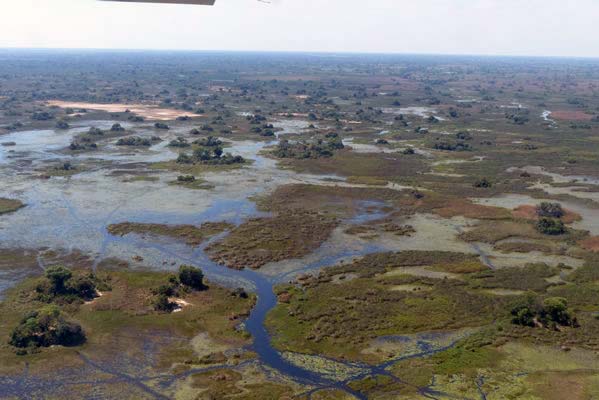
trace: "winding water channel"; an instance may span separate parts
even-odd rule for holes
[[[133,234],[122,237],[111,236],[106,229],[109,224],[127,221],[177,224],[227,221],[238,225],[248,218],[263,215],[248,198],[286,183],[331,184],[329,177],[300,174],[276,168],[275,162],[258,154],[269,143],[235,142],[232,148],[233,152],[255,160],[252,166],[238,172],[207,174],[207,179],[222,184],[214,192],[194,191],[166,185],[162,177],[172,178],[170,173],[160,173],[161,183],[141,182],[124,184],[102,169],[82,173],[69,179],[56,179],[33,182],[31,176],[22,176],[41,162],[70,157],[59,152],[81,128],[54,134],[47,131],[38,131],[10,135],[9,139],[18,143],[12,149],[0,149],[0,168],[4,174],[5,188],[0,191],[0,196],[22,198],[28,205],[22,211],[6,216],[0,223],[0,242],[4,248],[28,247],[33,248],[46,247],[82,251],[95,257],[95,265],[105,258],[137,254],[143,255],[145,265],[158,269],[168,269],[170,265],[185,263],[200,266],[210,281],[232,287],[242,286],[257,293],[257,304],[243,325],[253,338],[252,350],[256,352],[262,364],[316,391],[326,387],[340,389],[360,399],[366,398],[348,386],[350,379],[335,379],[294,364],[272,346],[270,335],[265,326],[266,315],[278,304],[273,286],[291,280],[300,273],[309,273],[354,257],[394,249],[393,245],[382,243],[345,243],[329,246],[315,257],[291,265],[269,274],[251,270],[232,270],[215,263],[203,252],[208,243],[194,249],[175,241],[143,238]],[[372,375],[384,375],[408,385],[387,371],[390,366],[406,358],[425,357],[452,346],[434,346],[422,339],[419,351],[375,366],[333,360],[360,370],[351,379],[358,379]],[[112,168],[127,164],[149,162],[172,158],[176,155],[163,146],[143,153],[94,153],[93,158],[113,163]],[[345,222],[358,224],[382,216],[364,208],[360,214]],[[433,398],[438,394],[432,387],[417,388],[424,397]],[[12,387],[17,393],[20,387],[17,381]],[[111,123],[104,122],[100,127],[107,127]],[[484,257],[479,248],[474,250]]]

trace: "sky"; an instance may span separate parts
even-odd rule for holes
[[[108,2],[92,0],[0,0],[0,47],[202,50],[287,51],[505,55],[599,57],[599,0],[275,0],[270,4],[254,0],[216,0],[216,6],[163,5]]]

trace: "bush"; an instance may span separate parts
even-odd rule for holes
[[[177,177],[177,181],[179,182],[186,183],[192,183],[196,181],[196,178],[192,175],[182,175]]]
[[[344,148],[341,138],[337,137],[329,137],[326,141],[322,139],[318,139],[310,142],[296,142],[292,143],[287,140],[281,140],[273,154],[278,158],[313,159],[324,157],[329,157],[333,156],[334,152]]]
[[[45,276],[47,280],[39,284],[36,289],[39,295],[38,299],[42,301],[52,301],[59,297],[61,298],[61,301],[70,303],[77,300],[90,300],[96,297],[97,289],[97,278],[92,274],[85,276],[73,276],[73,274],[68,268],[59,265],[50,267],[46,269]]]
[[[168,296],[164,294],[160,294],[155,297],[153,304],[155,310],[157,311],[170,313],[171,312],[177,307],[176,303],[170,302]]]
[[[60,120],[58,121],[57,121],[56,125],[55,125],[57,129],[63,129],[61,130],[69,129],[70,126],[69,125],[65,120]]]
[[[79,297],[88,300],[90,300],[97,296],[96,285],[92,278],[88,276],[78,276],[68,280],[67,285],[67,292],[74,294]]]
[[[158,122],[154,124],[154,127],[157,129],[161,129],[166,130],[170,129],[168,125],[164,123],[163,123]]]
[[[47,112],[34,112],[31,117],[32,120],[37,121],[45,121],[52,120],[54,117],[55,116]]]
[[[34,311],[25,315],[18,326],[12,331],[9,343],[13,346],[20,348],[33,347],[46,347],[54,345],[73,346],[81,344],[85,341],[85,335],[83,330],[80,325],[66,320],[62,315],[56,306],[47,306],[39,310]]]
[[[65,283],[72,277],[72,272],[64,266],[52,266],[46,269],[45,274],[46,278],[50,281],[51,287],[52,292],[58,294],[67,292],[66,291]]]
[[[199,139],[193,142],[194,144],[205,147],[217,147],[223,145],[222,141],[217,138],[213,136],[209,136],[206,138]]]
[[[88,131],[88,135],[96,136],[100,136],[104,135],[103,131],[100,129],[95,127],[91,127]]]
[[[475,182],[473,186],[476,188],[488,188],[492,187],[492,184],[487,178],[483,178]]]
[[[178,138],[173,140],[169,143],[169,147],[175,147],[182,148],[189,147],[190,145],[186,139],[182,137],[178,137]]]
[[[184,285],[192,288],[197,290],[201,290],[205,288],[203,281],[204,275],[201,269],[191,266],[186,265],[182,265],[179,270],[179,281]]]
[[[566,229],[564,224],[561,220],[553,218],[541,217],[537,223],[536,227],[539,232],[543,234],[550,235],[561,235],[565,233]]]
[[[110,130],[112,132],[122,132],[126,130],[120,125],[121,124],[116,123],[114,124],[113,124]]]
[[[119,139],[116,144],[118,146],[136,146],[147,147],[151,146],[153,141],[157,141],[153,139],[155,138],[150,139],[137,136],[131,136],[133,137],[128,137]]]
[[[539,326],[552,329],[556,329],[560,326],[579,327],[577,319],[572,316],[568,308],[568,304],[566,299],[559,297],[549,297],[541,301],[533,295],[528,295],[524,300],[514,306],[511,311],[512,317],[512,323],[519,325],[532,327]]]
[[[558,218],[562,218],[565,214],[561,204],[557,203],[546,202],[542,202],[536,209],[537,215],[541,217]]]

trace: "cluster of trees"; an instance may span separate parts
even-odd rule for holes
[[[65,130],[70,128],[70,126],[66,120],[60,119],[62,120],[58,120],[55,126],[58,129]]]
[[[460,140],[455,141],[443,140],[435,142],[434,147],[436,150],[451,151],[471,151],[473,146]]]
[[[96,297],[98,292],[98,285],[105,287],[106,283],[102,282],[92,273],[85,275],[74,275],[72,271],[64,266],[59,265],[47,268],[45,272],[44,279],[37,285],[36,290],[38,300],[48,302],[70,303],[88,301]]]
[[[468,140],[472,140],[473,137],[472,136],[469,132],[465,131],[463,131],[456,133],[455,136],[457,140],[462,140],[466,141]]]
[[[212,136],[208,136],[207,138],[203,138],[195,140],[193,143],[199,146],[206,147],[219,147],[223,145],[222,141],[216,137]]]
[[[114,123],[116,124],[113,124],[110,130],[112,132],[121,132],[125,131],[125,127],[124,129],[119,123]]]
[[[548,235],[554,235],[552,236],[561,235],[566,233],[566,228],[564,223],[560,219],[544,217],[541,217],[537,222],[536,227],[539,232]]]
[[[178,138],[171,141],[170,140],[169,147],[185,148],[190,146],[189,142],[184,138],[182,137],[176,137]]]
[[[266,124],[261,127],[254,127],[249,130],[253,133],[257,133],[261,136],[266,137],[271,137],[275,136],[274,127],[270,124]]]
[[[46,121],[54,119],[54,115],[48,112],[42,111],[38,111],[40,112],[35,112],[31,115],[31,119],[35,121]]]
[[[536,214],[540,217],[536,225],[538,231],[547,235],[560,235],[566,233],[566,229],[565,225],[561,219],[565,214],[565,212],[560,203],[542,202],[536,209]]]
[[[14,131],[23,127],[24,125],[20,122],[16,122],[12,123],[1,128],[9,131]]]
[[[55,305],[49,305],[37,310],[26,314],[12,332],[10,336],[10,344],[15,347],[20,348],[27,348],[48,347],[53,345],[74,346],[81,344],[86,340],[85,333],[79,324],[66,319]]]
[[[93,150],[97,149],[97,145],[94,141],[93,143],[89,138],[82,137],[77,140],[73,140],[69,146],[69,149],[73,151]]]
[[[144,118],[140,116],[134,115],[130,115],[128,118],[129,121],[134,122],[144,122]]]
[[[104,134],[104,132],[100,129],[96,127],[90,127],[90,128],[87,133],[88,135],[95,136],[103,136]]]
[[[184,164],[193,164],[198,163],[212,165],[230,165],[234,164],[245,163],[245,159],[238,155],[234,156],[229,153],[224,154],[222,147],[218,146],[209,149],[203,148],[196,149],[191,156],[182,152],[177,159],[177,163]]]
[[[207,287],[204,283],[204,275],[201,269],[191,266],[185,265],[181,265],[177,276],[174,275],[170,277],[167,283],[157,288],[152,290],[154,297],[153,302],[154,310],[162,312],[172,312],[177,306],[177,304],[170,301],[170,297],[177,297],[182,295],[183,293],[195,290],[195,291],[199,291],[207,289]]]
[[[162,140],[156,136],[149,138],[144,138],[137,136],[131,136],[119,139],[116,144],[118,146],[126,146],[147,147],[151,146],[156,142]]]
[[[512,323],[519,325],[533,327],[543,327],[551,329],[557,329],[561,326],[575,327],[579,326],[577,319],[573,316],[568,308],[568,304],[566,299],[559,297],[550,297],[541,301],[532,295],[516,305],[511,309]]]
[[[177,177],[177,181],[181,183],[192,183],[196,181],[196,180],[195,176],[191,175],[181,175]]]
[[[68,161],[65,162],[55,167],[55,170],[62,171],[71,171],[76,169],[77,168]]]
[[[285,139],[281,140],[274,151],[274,155],[279,158],[312,159],[324,157],[329,157],[333,156],[334,152],[344,148],[341,138],[339,138],[335,133],[335,136],[330,136],[324,139],[320,139],[310,142],[291,142]]]
[[[154,124],[154,128],[156,129],[169,130],[170,128],[167,124],[159,122],[158,122]]]
[[[478,180],[472,185],[476,188],[491,188],[492,186],[492,182],[491,182],[486,178],[482,178]]]
[[[536,212],[539,217],[558,218],[562,218],[565,214],[565,213],[560,203],[556,203],[547,202],[543,202],[536,207]]]
[[[249,115],[245,118],[249,121],[250,124],[255,125],[259,125],[267,121],[267,118],[259,114],[255,114],[253,115]]]
[[[506,114],[506,118],[510,120],[515,124],[519,125],[523,125],[529,122],[529,112],[527,109],[523,109],[519,108],[518,111],[512,114]]]

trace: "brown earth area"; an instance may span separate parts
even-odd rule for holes
[[[137,104],[106,104],[77,102],[71,102],[56,100],[51,100],[46,103],[50,106],[56,106],[61,108],[88,109],[102,111],[113,113],[125,112],[127,109],[133,114],[138,115],[150,120],[159,120],[164,121],[169,120],[173,120],[180,116],[188,114],[185,111],[173,109],[161,108],[153,105]]]
[[[593,115],[588,114],[582,111],[568,111],[565,110],[561,111],[552,111],[551,118],[558,120],[569,120],[586,121],[590,121],[593,117]]]
[[[599,252],[599,236],[595,236],[584,240],[580,242],[581,247],[582,247],[587,250],[594,252]]]
[[[522,205],[513,210],[512,215],[515,218],[530,220],[536,220],[540,217],[537,214],[537,210],[536,206],[528,205]],[[568,210],[564,210],[565,214],[561,219],[564,223],[569,224],[578,221],[582,219],[580,215]]]

